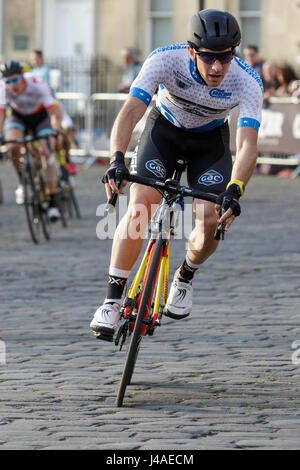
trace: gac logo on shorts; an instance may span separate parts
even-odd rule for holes
[[[222,183],[224,179],[222,175],[218,172],[214,170],[209,170],[200,176],[200,177],[198,181],[201,185],[202,184],[206,186],[209,186]]]
[[[156,176],[159,177],[164,178],[166,175],[166,171],[161,161],[157,159],[156,160],[152,160],[147,162],[145,166],[146,166],[146,168]]]

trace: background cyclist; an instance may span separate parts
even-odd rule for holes
[[[0,72],[3,79],[0,84],[0,139],[3,139],[3,128],[5,131],[5,140],[11,140],[22,138],[31,130],[37,137],[52,134],[53,130],[58,131],[59,127],[59,119],[55,100],[51,94],[49,86],[46,82],[31,76],[30,73],[23,74],[22,63],[15,61],[7,61],[0,66]],[[59,218],[59,212],[56,205],[57,173],[55,150],[55,139],[49,136],[49,147],[46,140],[40,140],[39,142],[41,153],[46,159],[42,162],[45,168],[46,191],[49,196],[48,216],[53,221]],[[8,144],[8,151],[13,163],[19,178],[19,185],[16,191],[16,198],[18,203],[22,203],[24,198],[22,185],[20,152],[21,146],[18,144]],[[5,114],[7,106],[11,110],[5,121]]]
[[[111,191],[122,192],[125,184],[118,190],[114,182],[116,169],[122,171],[126,178],[127,169],[123,160],[133,129],[144,114],[158,86],[158,98],[155,107],[150,113],[132,162],[132,168],[138,175],[165,179],[172,176],[176,157],[182,156],[186,159],[188,184],[193,188],[218,195],[218,205],[202,201],[194,201],[194,210],[200,202],[204,207],[204,220],[195,213],[195,227],[190,236],[186,256],[175,274],[168,298],[166,315],[178,319],[186,317],[192,309],[192,280],[195,273],[206,259],[213,254],[219,243],[213,238],[217,222],[226,221],[226,231],[240,213],[239,198],[243,195],[245,187],[253,172],[257,157],[257,139],[263,99],[263,88],[259,76],[246,63],[234,56],[235,48],[240,44],[241,35],[238,23],[232,15],[221,10],[207,9],[194,14],[189,24],[188,44],[178,44],[158,49],[150,54],[130,89],[130,95],[116,119],[111,133],[111,162],[105,176],[107,196],[111,197]],[[130,201],[127,213],[118,226],[114,238],[109,270],[107,295],[103,305],[97,309],[90,326],[102,339],[111,341],[120,317],[121,298],[126,281],[142,247],[145,227],[141,227],[139,240],[130,237],[131,227],[135,225],[139,214],[136,209],[141,203],[145,206],[149,219],[151,215],[151,207],[160,201],[161,195],[153,188],[132,184],[130,192]],[[229,129],[227,120],[230,110],[239,105],[236,158],[233,167],[229,144]],[[220,206],[225,196],[229,199],[227,212],[219,219]]]

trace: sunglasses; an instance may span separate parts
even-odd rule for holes
[[[18,76],[14,78],[5,80],[5,83],[6,85],[16,83],[22,78],[21,74],[20,76]]]
[[[201,60],[207,64],[212,65],[217,59],[223,65],[229,63],[233,58],[234,52],[232,51],[225,52],[221,53],[201,52],[199,52],[194,49],[196,55],[200,57]]]

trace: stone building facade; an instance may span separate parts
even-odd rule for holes
[[[186,25],[191,15],[203,5],[207,8],[216,8],[225,9],[236,15],[240,21],[245,41],[258,44],[263,59],[270,59],[280,63],[288,62],[300,70],[300,36],[299,32],[300,16],[300,5],[298,0],[256,0],[84,0],[0,0],[0,21],[1,25],[0,42],[0,54],[5,58],[25,59],[33,48],[37,47],[43,49],[46,57],[64,56],[103,55],[118,64],[120,60],[120,50],[122,46],[130,46],[139,49],[142,61],[153,48],[172,42],[184,42],[186,38]]]

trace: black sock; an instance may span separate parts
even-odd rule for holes
[[[109,275],[108,284],[107,295],[106,299],[121,299],[125,286],[127,279],[128,278],[124,278],[116,276]]]
[[[56,194],[50,194],[49,197],[49,207],[56,207]]]
[[[180,281],[187,282],[191,282],[192,278],[193,280],[194,275],[198,269],[199,268],[193,268],[188,265],[185,259],[183,263],[181,266],[178,271]]]
[[[19,178],[19,183],[22,184],[23,183],[22,176],[22,172],[17,172],[18,180]]]

